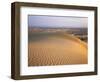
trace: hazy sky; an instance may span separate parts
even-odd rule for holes
[[[69,28],[81,28],[79,27],[84,28],[86,28],[88,25],[88,18],[84,17],[71,17],[65,16],[67,17],[62,16],[64,17],[58,16],[43,16],[33,15],[29,15],[28,18],[28,26],[31,27],[39,27],[43,28],[41,27],[46,28],[44,27],[48,28],[46,27],[56,28],[54,27],[62,28],[60,27]]]

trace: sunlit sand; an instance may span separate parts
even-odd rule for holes
[[[84,42],[74,36],[70,35],[71,34],[59,33],[54,33],[50,35],[50,34],[48,35],[47,33],[46,35],[42,34],[35,36],[37,37],[35,41],[35,39],[29,41],[28,46],[28,66],[44,66],[59,65],[66,65],[81,64],[86,64],[88,63],[87,60],[88,62],[87,58],[88,60],[87,56],[88,58],[87,53],[87,43]],[[39,39],[38,37],[39,35]],[[33,37],[34,39],[34,36]]]

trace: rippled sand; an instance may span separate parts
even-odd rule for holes
[[[74,36],[72,36],[68,34],[60,33],[61,34],[56,35],[58,34],[50,35],[52,36],[45,35],[45,38],[44,35],[40,34],[42,35],[39,35],[39,38],[43,38],[38,40],[29,41],[28,46],[28,66],[44,66],[57,65],[61,65],[76,64],[84,64],[88,63],[87,60],[88,62],[87,58],[88,60],[87,56],[88,58],[87,53],[87,44],[84,42],[80,40]]]

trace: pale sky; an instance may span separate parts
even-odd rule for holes
[[[34,27],[49,28],[57,28],[55,27],[60,28],[84,28],[88,27],[88,18],[86,17],[75,17],[61,16],[44,16],[40,15],[42,16],[34,15],[29,15],[28,18],[28,25],[29,27],[33,27],[34,29]]]

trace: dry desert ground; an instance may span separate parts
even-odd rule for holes
[[[48,33],[33,33],[29,35],[28,50],[28,66],[44,66],[59,65],[80,64],[84,64],[88,63],[87,60],[88,62],[87,58],[88,60],[87,51],[87,43],[84,42],[74,36],[71,35],[66,33],[67,34],[63,33],[50,33],[46,32]]]

